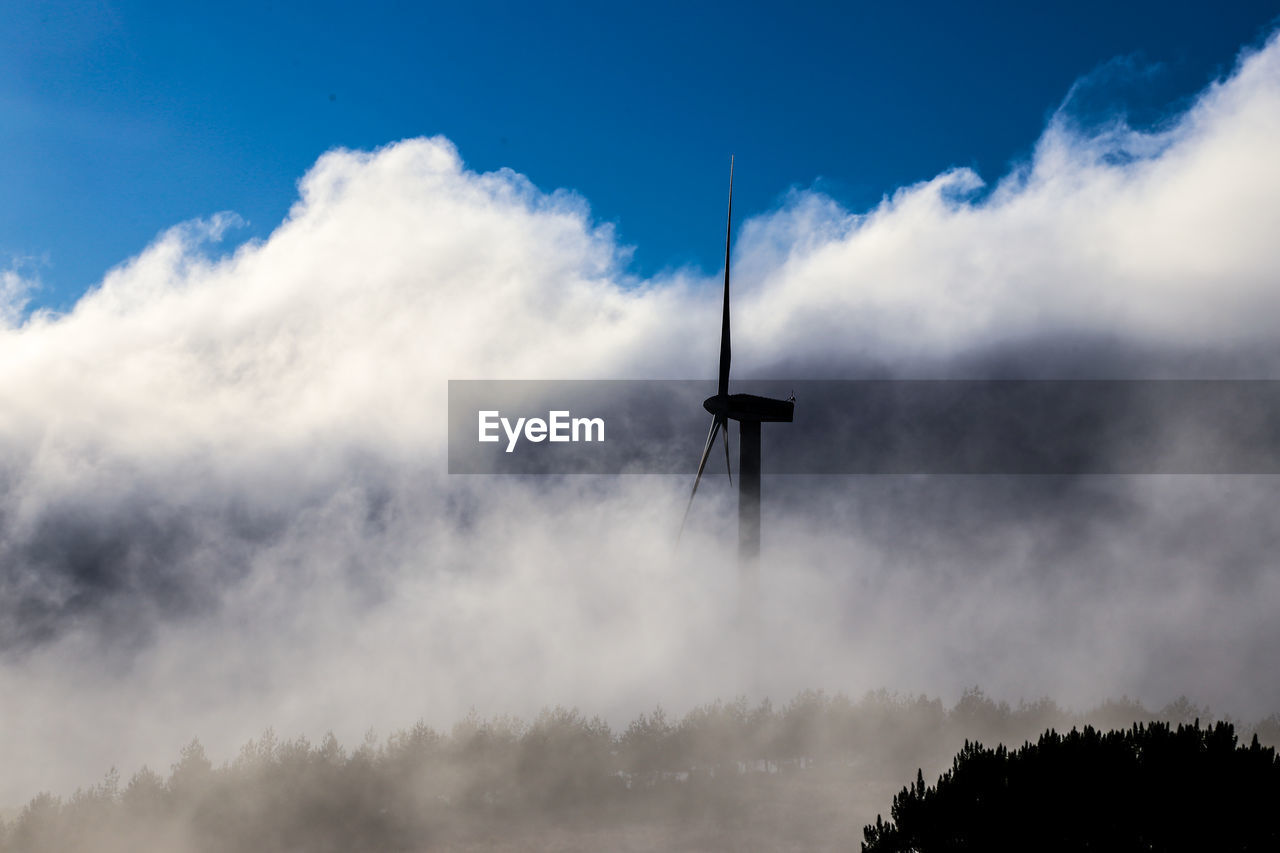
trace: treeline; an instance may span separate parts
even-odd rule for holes
[[[856,701],[818,691],[803,691],[783,707],[740,700],[697,707],[676,721],[658,708],[615,732],[604,721],[559,707],[530,720],[469,716],[444,734],[421,723],[379,741],[372,735],[350,752],[330,734],[317,744],[304,737],[281,741],[271,731],[245,745],[236,759],[215,766],[197,739],[183,749],[165,777],[145,766],[124,783],[114,769],[100,783],[63,799],[45,792],[34,798],[13,821],[0,826],[0,852],[17,853],[52,851],[388,851],[516,845],[511,849],[534,849],[555,833],[639,833],[639,847],[715,846],[727,849],[848,848],[917,767],[936,776],[966,740],[1019,743],[1044,731],[1092,724],[1103,729],[1124,727],[1140,720],[1165,720],[1176,725],[1211,716],[1183,698],[1156,713],[1124,698],[1077,715],[1046,699],[1016,706],[991,700],[975,687],[948,710],[939,699],[873,692]],[[1253,727],[1265,743],[1280,742],[1280,716],[1274,715]],[[596,847],[622,846],[599,838]]]
[[[1174,728],[1166,723],[1137,724],[1125,731],[1100,732],[1090,726],[1063,735],[1052,730],[1014,750],[968,742],[935,786],[926,786],[922,773],[894,798],[889,823],[879,817],[864,829],[863,853],[942,853],[946,851],[1084,851],[1088,850],[1215,851],[1226,853],[1280,849],[1280,828],[1275,811],[1280,801],[1280,762],[1273,747],[1262,747],[1256,734],[1247,746],[1238,745],[1233,725],[1223,722],[1202,729],[1197,721]]]

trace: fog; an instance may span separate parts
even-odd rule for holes
[[[93,782],[109,768],[165,767],[194,735],[221,761],[266,727],[318,741],[330,729],[347,745],[424,720],[444,729],[471,710],[532,718],[543,706],[574,706],[620,725],[659,703],[679,713],[717,698],[787,696],[802,688],[921,691],[954,702],[973,684],[1011,702],[1045,696],[1078,708],[1126,694],[1157,708],[1181,695],[1247,721],[1280,710],[1274,510],[1280,486],[1273,477],[830,477],[766,479],[759,633],[745,637],[738,624],[734,492],[714,473],[677,548],[688,478],[467,478],[446,474],[446,381],[455,378],[710,378],[718,350],[718,275],[678,268],[644,280],[627,272],[628,250],[574,193],[538,189],[512,170],[476,174],[446,138],[326,152],[302,179],[291,214],[266,240],[237,244],[234,213],[177,225],[109,273],[65,315],[22,308],[40,282],[6,271],[0,292],[0,805]],[[1280,210],[1280,40],[1274,38],[1158,127],[1130,128],[1120,114],[1083,124],[1069,92],[1026,161],[989,184],[963,167],[899,190],[868,211],[848,211],[815,190],[790,189],[773,210],[741,224],[735,245],[734,390],[749,390],[749,378],[1022,376],[1276,378]]]

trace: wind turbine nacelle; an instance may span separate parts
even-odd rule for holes
[[[779,400],[748,394],[733,394],[731,395],[717,395],[707,398],[703,403],[704,409],[714,415],[719,415],[738,421],[771,422],[793,422],[794,402],[790,400]]]

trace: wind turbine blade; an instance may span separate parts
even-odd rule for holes
[[[730,486],[732,486],[732,474],[730,460],[729,433],[729,428],[726,419],[723,425],[723,441],[725,450],[726,468],[729,479]]]
[[[677,543],[683,532],[691,506],[703,473],[718,430],[721,422],[719,417],[713,415],[713,419],[700,461],[695,479],[677,538]]]
[[[731,358],[730,323],[730,242],[732,219],[733,158],[731,154],[731,163],[725,251],[725,269],[721,342],[718,381],[718,395],[723,396],[727,395]]]

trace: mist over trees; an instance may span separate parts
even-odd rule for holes
[[[806,690],[782,706],[742,699],[699,706],[676,720],[659,707],[615,731],[601,719],[557,706],[531,720],[470,714],[443,734],[421,722],[379,740],[372,732],[352,750],[329,734],[315,744],[304,736],[285,741],[269,729],[231,760],[216,765],[196,739],[183,748],[165,775],[144,766],[125,781],[113,767],[99,783],[65,798],[42,792],[0,827],[0,852],[17,853],[52,851],[402,851],[436,849],[853,849],[865,826],[893,800],[892,820],[866,828],[873,850],[893,850],[957,788],[973,784],[972,764],[1000,762],[1050,773],[1020,751],[986,750],[976,742],[1021,742],[1045,732],[1034,755],[1092,762],[1106,774],[1133,737],[1141,736],[1149,761],[1141,772],[1193,771],[1207,776],[1226,767],[1236,740],[1231,722],[1200,729],[1210,712],[1182,698],[1156,713],[1126,699],[1107,702],[1082,715],[1065,710],[1048,699],[1011,706],[973,688],[949,709],[938,699],[873,691],[858,699]],[[1268,761],[1274,790],[1275,756],[1256,739],[1274,743],[1280,736],[1280,715],[1255,725],[1256,738],[1243,761],[1254,771]],[[1101,736],[1093,727],[1061,737],[1052,731],[1082,726],[1125,727],[1141,720],[1166,721]],[[963,750],[937,788],[925,788],[923,778],[941,771],[963,743]],[[900,786],[915,775],[918,788]]]

